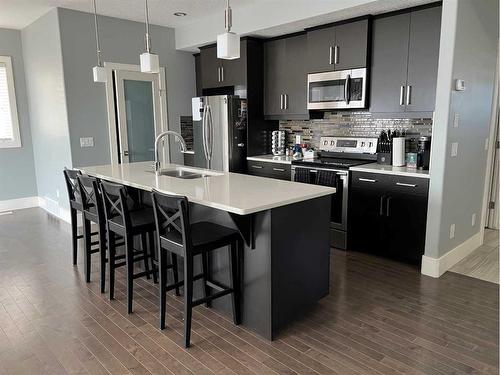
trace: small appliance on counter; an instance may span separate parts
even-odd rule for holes
[[[280,156],[285,155],[286,133],[284,130],[274,130],[276,131],[272,131],[272,141],[271,145],[273,155],[278,156]]]
[[[420,170],[428,170],[429,168],[430,160],[431,138],[430,136],[423,136],[418,138],[417,147],[417,168]]]

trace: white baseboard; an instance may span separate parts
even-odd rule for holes
[[[70,224],[70,213],[69,209],[59,206],[58,202],[48,197],[38,197],[38,206],[40,207],[52,215]]]
[[[450,251],[439,258],[433,258],[424,255],[422,258],[421,273],[428,276],[438,278],[448,270],[480,246],[482,245],[483,239],[482,232],[480,231]]]
[[[29,208],[36,207],[39,205],[38,196],[33,196],[31,197],[27,197],[15,199],[8,200],[4,200],[0,201],[0,212],[5,211],[10,211]]]

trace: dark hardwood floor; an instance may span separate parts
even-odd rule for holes
[[[150,281],[138,279],[132,316],[126,313],[124,274],[119,272],[116,301],[110,302],[107,295],[99,293],[98,266],[94,265],[92,282],[86,285],[83,274],[83,260],[74,268],[71,263],[69,225],[50,218],[42,209],[27,209],[0,217],[0,374],[158,374],[277,374],[498,374],[499,346],[498,334],[499,320],[498,285],[448,272],[440,280],[422,276],[416,268],[363,254],[334,251],[332,257],[331,293],[319,303],[316,309],[288,329],[275,342],[268,342],[242,327],[233,326],[231,319],[202,306],[194,310],[192,348],[184,351],[182,340],[182,299],[169,295],[166,331],[157,330],[157,287]]]

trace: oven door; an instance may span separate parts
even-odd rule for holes
[[[296,166],[292,166],[292,181],[301,182],[332,187],[336,188],[336,193],[332,195],[331,206],[331,212],[330,227],[337,230],[346,231],[347,227],[347,215],[348,193],[348,171],[344,170],[335,170],[323,168],[312,168]],[[336,173],[335,178],[328,183],[318,181],[318,175],[319,171],[327,171]]]
[[[342,109],[355,108],[364,108],[366,101],[366,68],[329,72],[308,74],[308,110],[314,110]]]

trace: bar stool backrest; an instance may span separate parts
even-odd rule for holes
[[[99,187],[99,183],[97,178],[83,174],[78,176],[79,191],[81,195],[83,210],[88,212],[93,206],[97,214],[99,220],[105,220],[105,216],[102,197],[101,196],[101,192]]]
[[[110,220],[118,216],[120,216],[126,231],[131,227],[129,211],[129,208],[127,204],[127,195],[125,186],[101,180],[101,190],[104,209],[105,217],[108,224]]]
[[[192,240],[190,227],[189,210],[189,205],[187,197],[166,194],[153,190],[151,194],[156,225],[157,242],[161,245],[160,236],[173,240],[169,241],[170,247],[168,250],[173,251],[179,255],[190,254],[192,250]]]
[[[64,168],[63,172],[67,188],[69,200],[76,202],[81,203],[81,198],[78,185],[77,178],[82,173],[78,170]]]

